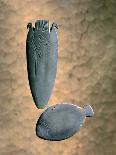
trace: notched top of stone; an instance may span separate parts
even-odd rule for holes
[[[34,30],[32,31],[39,30],[43,30],[41,31],[49,30],[49,20],[36,20],[35,25],[35,26],[34,28],[31,22],[30,21],[27,25],[27,30],[28,28]]]
[[[50,23],[49,20],[36,20],[35,25],[35,27],[33,27],[31,22],[30,21],[27,25],[27,30],[28,28],[34,31],[37,30],[41,30],[42,32],[46,31],[50,31],[49,32],[53,29],[54,26],[57,30],[59,27],[56,23],[53,22],[51,26],[50,27]]]

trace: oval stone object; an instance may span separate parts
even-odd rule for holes
[[[28,23],[27,28],[29,28],[26,41],[26,50],[27,64],[28,78],[31,91],[33,99],[38,109],[39,108],[44,108],[47,104],[51,95],[52,91],[55,81],[57,69],[58,50],[58,46],[57,31],[58,27],[56,23],[53,23],[50,28],[50,22],[47,20],[37,20],[35,23],[35,27],[32,26],[32,23]]]
[[[86,117],[92,117],[94,114],[92,107],[89,105],[83,107],[85,108],[82,108],[78,106],[72,104],[68,104],[62,103],[64,104],[57,104],[48,108],[42,113],[37,122],[36,127],[36,135],[41,138],[46,140],[57,141],[63,140],[68,138],[72,136],[77,132],[79,131],[84,122]]]

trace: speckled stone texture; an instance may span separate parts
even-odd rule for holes
[[[0,155],[116,155],[116,73],[116,0],[36,0],[0,0]],[[28,22],[35,22],[36,19],[49,19],[50,21],[54,21],[60,25],[59,34],[59,59],[57,76],[55,86],[51,97],[49,103],[51,105],[61,102],[71,102],[80,106],[82,106],[87,103],[90,103],[94,109],[95,113],[94,117],[91,119],[87,119],[84,125],[79,133],[67,140],[59,142],[51,142],[42,140],[36,137],[35,130],[35,125],[38,118],[43,110],[38,110],[33,102],[28,83],[26,64],[26,52],[25,45],[27,31],[26,26]]]

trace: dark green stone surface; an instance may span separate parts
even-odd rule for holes
[[[47,140],[58,141],[66,139],[72,136],[79,131],[83,124],[85,120],[86,116],[93,116],[93,111],[90,105],[89,105],[84,108],[79,107],[72,104],[67,104],[61,103],[63,104],[58,104],[50,107],[45,110],[41,115],[36,125],[36,132],[37,136],[43,139]]]
[[[31,23],[28,24],[27,27],[29,30],[27,37],[26,45],[27,61],[27,66],[29,83],[33,99],[38,109],[39,108],[44,108],[48,103],[55,81],[56,73],[57,69],[58,49],[58,45],[57,34],[55,24],[52,25],[50,29],[49,21],[45,20],[37,20],[35,23],[35,28],[33,28]]]

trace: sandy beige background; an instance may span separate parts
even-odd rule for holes
[[[116,1],[114,0],[0,0],[0,155],[116,155]],[[50,105],[65,101],[83,106],[84,104],[89,103],[93,106],[96,115],[91,119],[87,119],[83,127],[79,133],[67,140],[59,142],[51,142],[42,140],[36,137],[35,132],[35,125],[39,116],[43,110],[38,110],[35,106],[32,99],[28,83],[26,64],[26,60],[25,43],[27,32],[26,26],[29,21],[33,22],[37,19],[49,19],[50,21],[54,21],[61,25],[58,33],[59,41],[59,57],[57,77],[53,93],[49,102]]]

